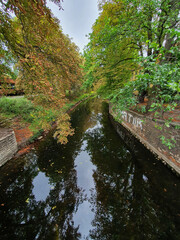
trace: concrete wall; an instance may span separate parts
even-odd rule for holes
[[[0,166],[2,166],[4,164],[13,157],[13,156],[17,151],[17,144],[14,132],[12,129],[1,129],[0,127]]]
[[[178,123],[171,123],[169,127],[165,126],[165,121],[161,120],[157,120],[155,121],[150,117],[145,116],[137,113],[133,111],[114,111],[110,106],[110,113],[113,117],[115,119],[124,127],[134,136],[147,148],[166,164],[167,164],[175,171],[180,175],[180,130],[175,126],[180,126]],[[173,138],[176,142],[171,141],[174,146],[170,150],[167,145],[162,144],[161,136],[165,136],[165,140]],[[116,130],[119,131],[119,135],[122,135],[122,131],[119,130],[117,124]]]

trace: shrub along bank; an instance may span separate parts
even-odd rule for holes
[[[51,109],[46,109],[41,106],[34,105],[33,102],[32,102],[24,97],[20,98],[13,98],[3,97],[1,98],[0,99],[0,127],[13,127],[24,128],[28,126],[31,131],[32,131],[34,136],[38,137],[44,128],[45,129],[49,129],[53,121],[55,121],[57,114],[57,112]]]

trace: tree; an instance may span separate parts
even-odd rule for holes
[[[131,76],[133,71],[137,68],[137,64],[133,61],[137,56],[137,50],[132,41],[131,37],[120,35],[121,27],[119,23],[120,19],[124,19],[128,17],[124,9],[123,1],[105,1],[104,5],[100,4],[100,8],[102,11],[99,17],[93,26],[93,32],[90,36],[90,42],[88,46],[87,51],[88,55],[93,59],[94,81],[94,85],[96,85],[96,89],[102,93],[106,93],[107,95],[112,91],[123,86],[123,84],[129,80]],[[87,58],[87,54],[85,57]]]
[[[11,0],[7,1],[0,0],[1,6],[0,18],[1,24],[0,31],[2,34],[2,42],[18,62],[19,75],[17,79],[17,85],[24,90],[25,94],[30,95],[35,103],[40,104],[48,108],[52,107],[59,110],[61,119],[63,112],[60,110],[68,100],[65,95],[66,90],[71,90],[79,87],[81,83],[82,72],[80,67],[81,59],[76,45],[68,38],[70,37],[64,35],[57,19],[53,17],[51,11],[46,6],[46,1],[37,1],[33,0],[29,1],[24,0],[14,1]],[[70,124],[68,124],[63,126],[67,135],[72,134],[72,130],[69,129]],[[57,5],[61,8],[61,0],[53,0]],[[67,122],[68,116],[65,114],[63,124]],[[10,12],[16,15],[16,19],[12,18]],[[58,136],[63,133],[60,129]],[[65,143],[67,140],[65,137]]]
[[[99,82],[101,88],[102,84],[107,87],[102,91],[108,93],[108,98],[113,98],[117,104],[119,101],[119,106],[124,107],[131,106],[136,103],[136,98],[132,96],[134,91],[138,89],[139,95],[139,101],[143,101],[145,94],[148,94],[150,106],[152,102],[151,99],[164,103],[168,98],[170,101],[179,97],[179,82],[178,84],[179,75],[178,71],[179,65],[179,33],[177,30],[179,26],[179,15],[180,3],[176,0],[168,0],[150,1],[144,0],[140,1],[136,0],[112,0],[110,1],[100,1],[100,8],[101,12],[99,17],[93,27],[93,32],[90,36],[89,53],[93,55],[95,60],[95,64],[98,64],[98,73],[96,78]],[[176,98],[170,98],[172,96]]]

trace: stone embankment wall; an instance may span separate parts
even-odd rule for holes
[[[0,127],[0,166],[2,166],[4,164],[13,157],[13,155],[17,152],[18,148],[17,149],[17,144],[15,136],[14,131],[10,129],[1,129]]]
[[[142,115],[130,110],[128,111],[119,111],[112,110],[112,106],[110,106],[110,113],[117,122],[125,128],[137,139],[147,148],[157,156],[157,158],[161,159],[163,163],[167,164],[176,172],[180,175],[180,129],[178,129],[180,125],[179,123],[175,123],[173,122],[166,126],[164,120],[154,120],[150,117]],[[116,129],[119,135],[123,138],[121,129],[116,123]],[[165,136],[164,137],[166,144],[162,144],[161,136]],[[170,150],[167,145],[170,141],[173,146]],[[173,138],[174,140],[169,141]]]

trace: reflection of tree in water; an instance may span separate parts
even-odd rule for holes
[[[147,167],[146,172],[138,166],[125,146],[120,142],[120,138],[116,135],[107,118],[107,110],[103,114],[98,114],[98,104],[93,103],[94,111],[90,115],[91,104],[86,103],[84,107],[79,107],[72,116],[72,126],[76,128],[76,135],[72,136],[68,144],[64,146],[59,144],[52,138],[52,134],[39,144],[37,151],[27,155],[26,163],[21,173],[16,172],[12,178],[12,181],[8,180],[2,186],[0,190],[0,239],[6,240],[33,239],[52,239],[73,240],[81,238],[78,228],[73,225],[72,217],[81,202],[85,199],[82,190],[78,188],[74,160],[79,153],[83,141],[87,140],[87,150],[96,169],[93,176],[95,181],[96,192],[92,191],[92,195],[90,201],[95,213],[95,217],[92,223],[94,227],[90,233],[90,237],[97,240],[134,239],[169,239],[180,239],[179,233],[172,215],[171,216],[170,211],[175,211],[177,204],[174,208],[169,203],[176,191],[172,191],[164,184],[162,176],[158,178],[154,172],[149,172]],[[33,192],[33,182],[39,172],[44,173],[52,188],[49,191],[48,195],[45,200],[37,201],[36,197]],[[165,187],[166,192],[161,192],[159,202],[158,191]],[[96,114],[99,124],[95,127],[95,118]],[[157,179],[161,180],[156,188]],[[167,174],[165,178],[171,180]],[[107,108],[104,104],[102,108]],[[84,136],[83,129],[86,131]]]
[[[81,238],[78,232],[78,227],[75,227],[72,218],[73,214],[77,209],[79,204],[83,201],[82,192],[77,186],[77,179],[76,172],[74,169],[74,159],[77,155],[81,147],[82,141],[81,142],[82,134],[81,128],[84,122],[87,118],[89,113],[88,103],[85,108],[80,108],[72,115],[72,125],[79,129],[75,135],[71,137],[71,139],[67,145],[60,145],[50,136],[40,143],[36,154],[30,153],[27,157],[27,161],[28,165],[25,165],[21,174],[17,173],[17,175],[13,177],[14,182],[8,183],[9,185],[0,190],[1,199],[0,216],[1,220],[0,227],[0,239],[6,240],[7,239],[49,239],[47,240],[54,239],[73,240]],[[38,175],[39,171],[44,173],[52,187],[49,192],[49,194],[45,200],[37,201],[33,193],[33,180]]]
[[[36,160],[34,157],[34,164],[28,166],[28,168],[25,168],[21,175],[17,177],[15,181],[5,190],[1,192],[1,200],[5,205],[1,207],[0,217],[1,217],[0,239],[55,239],[56,236],[65,239],[79,239],[78,228],[73,227],[72,218],[72,213],[78,205],[80,200],[80,191],[76,185],[76,176],[75,172],[71,171],[65,180],[63,176],[56,177],[56,181],[53,182],[54,189],[51,189],[47,198],[43,201],[37,201],[33,193],[33,186],[32,181],[38,173],[38,169]]]
[[[30,217],[33,215],[41,217],[43,214],[40,209],[42,208],[33,202],[32,189],[33,188],[32,181],[37,174],[37,170],[36,165],[32,161],[28,168],[24,167],[24,171],[19,175],[19,173],[11,184],[6,188],[2,188],[0,193],[1,197],[1,201],[4,205],[3,207],[1,204],[0,213],[1,224],[0,233],[1,239],[19,239],[24,237],[23,233],[20,229],[25,228],[28,234],[29,230],[29,227],[34,220]],[[28,205],[26,201],[31,196],[32,200],[28,207]],[[36,224],[32,233],[32,239],[33,237],[33,232],[37,232],[37,226]],[[32,159],[36,162],[35,156],[31,155]]]
[[[120,239],[124,240],[135,239],[139,240],[142,239],[178,239],[177,226],[175,226],[173,217],[169,217],[169,209],[164,208],[164,206],[159,206],[155,199],[156,198],[153,194],[153,186],[150,181],[139,167],[137,163],[124,145],[120,143],[119,137],[113,133],[113,130],[110,125],[106,114],[104,113],[100,122],[102,127],[92,129],[86,132],[87,150],[91,156],[91,160],[97,167],[93,175],[96,187],[96,192],[92,191],[91,197],[90,201],[92,205],[92,209],[95,213],[95,217],[92,223],[94,228],[90,231],[90,239],[105,240]]]

